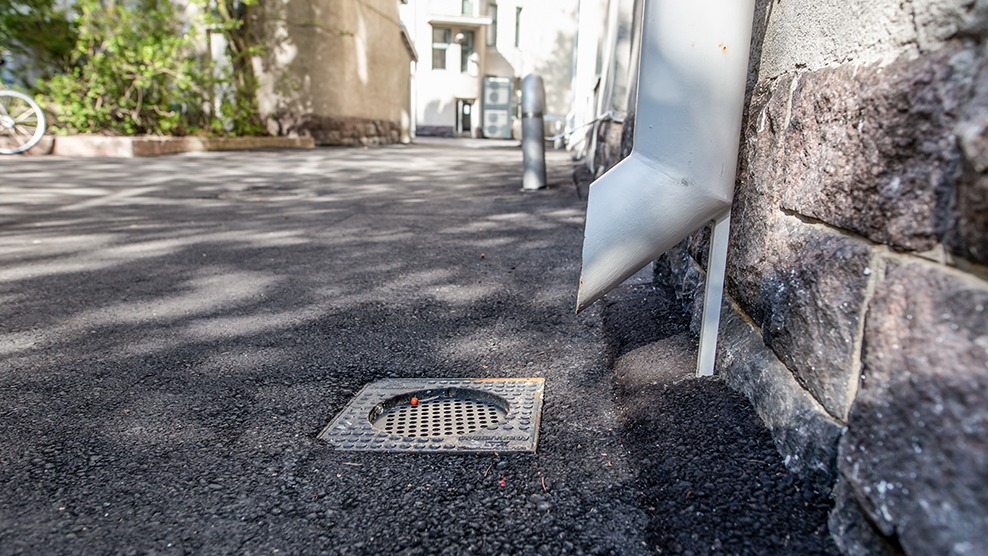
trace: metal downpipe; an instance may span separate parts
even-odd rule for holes
[[[729,210],[733,197],[754,5],[754,0],[645,0],[633,151],[629,156],[592,184],[589,195],[577,311],[583,310],[614,287],[711,220],[723,218]]]

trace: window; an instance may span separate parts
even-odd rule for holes
[[[497,31],[498,15],[497,4],[494,2],[488,2],[487,7],[487,11],[488,15],[491,19],[491,24],[489,25],[486,37],[486,46],[496,46],[497,38]]]
[[[473,0],[461,0],[461,14],[470,16],[474,15],[474,9]]]
[[[463,36],[460,42],[461,51],[460,70],[463,73],[468,72],[470,59],[470,56],[474,54],[475,50],[475,33],[471,30],[464,30],[459,34]]]
[[[515,13],[515,33],[514,46],[519,48],[520,44],[521,21],[522,8],[517,6]]]
[[[432,69],[437,70],[442,70],[446,69],[446,60],[447,50],[451,41],[451,29],[442,27],[434,27],[432,41]]]

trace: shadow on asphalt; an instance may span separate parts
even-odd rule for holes
[[[642,534],[648,517],[637,499],[614,408],[599,309],[573,314],[585,206],[571,181],[572,165],[565,153],[550,153],[550,190],[531,194],[520,192],[520,151],[509,149],[460,149],[443,144],[369,149],[228,153],[136,160],[26,158],[4,161],[5,181],[0,186],[0,398],[0,542],[4,552],[57,554],[314,553],[337,554],[535,553],[618,554],[649,553]],[[539,453],[442,456],[335,452],[314,437],[364,384],[383,377],[478,377],[542,376],[548,380]]]
[[[624,286],[606,297],[603,326],[611,347],[616,394],[633,464],[641,470],[636,480],[642,504],[650,515],[647,527],[648,544],[661,554],[838,554],[826,525],[831,503],[829,491],[805,482],[786,470],[770,435],[747,400],[715,377],[695,377],[697,346],[689,331],[689,317],[677,304],[674,291],[655,285]]]
[[[643,372],[633,357],[688,360],[682,317],[651,305],[662,295],[608,301],[626,317],[605,324],[601,303],[578,316],[573,313],[585,206],[572,181],[572,164],[565,153],[549,152],[549,191],[520,192],[520,151],[509,148],[483,149],[428,142],[407,147],[211,154],[140,160],[77,160],[48,157],[5,160],[0,209],[0,458],[0,547],[8,554],[186,554],[191,553],[400,554],[648,554],[657,551],[746,552],[730,543],[772,536],[757,528],[771,517],[797,508],[780,472],[777,456],[744,404],[712,384],[698,391],[681,378]],[[528,377],[547,378],[540,449],[537,454],[423,455],[335,452],[314,437],[364,384],[385,377]],[[738,437],[712,434],[739,429],[756,464],[743,461]],[[752,546],[792,547],[782,539]],[[710,437],[698,444],[698,429]]]

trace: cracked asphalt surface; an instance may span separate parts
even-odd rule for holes
[[[825,532],[827,496],[786,474],[767,434],[745,401],[714,380],[688,379],[694,347],[686,332],[687,323],[655,285],[628,286],[578,316],[574,314],[586,191],[575,187],[567,153],[549,151],[549,190],[520,192],[520,150],[510,143],[422,141],[415,145],[362,149],[217,153],[131,160],[24,157],[0,159],[0,480],[0,554],[460,554],[833,553]],[[364,384],[387,377],[544,377],[546,392],[538,454],[448,454],[336,452],[315,436]],[[719,468],[693,468],[702,457],[737,463]],[[730,431],[714,436],[692,422]],[[703,412],[707,419],[682,418],[690,411]]]

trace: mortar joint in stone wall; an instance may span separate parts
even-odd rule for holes
[[[762,327],[757,323],[754,320],[729,293],[725,292],[724,297],[727,302],[735,313],[760,336],[764,338],[764,334],[762,332]]]
[[[788,371],[790,376],[808,398],[812,400],[812,404],[819,413],[827,415],[843,425],[847,423],[847,411],[841,416],[832,415],[811,392],[807,384],[781,360],[775,350],[764,344],[764,334],[762,328],[726,290],[724,296],[724,303],[728,305],[735,314],[760,337],[763,338],[763,346],[780,365]],[[699,264],[693,257],[689,255],[689,259],[696,269],[705,277],[705,273]],[[855,382],[855,390],[857,385]]]
[[[934,268],[942,272],[981,288],[985,287],[988,282],[988,268],[959,258],[947,257],[947,261],[943,262],[928,256],[923,256],[914,252],[900,252],[881,246],[885,248],[881,253],[885,267],[890,263],[902,265],[911,264],[916,264]],[[964,261],[964,267],[958,265],[957,261]]]
[[[988,280],[988,267],[952,254],[947,250],[942,242],[938,243],[931,249],[924,251],[898,251],[884,243],[878,243],[867,237],[851,230],[835,226],[827,222],[780,206],[779,210],[782,214],[799,220],[802,224],[820,229],[824,229],[861,242],[877,248],[884,248],[889,255],[894,254],[900,257],[931,262],[941,266],[958,269]]]
[[[988,282],[988,266],[976,263],[963,258],[956,257],[948,253],[947,254],[945,266],[975,277],[983,281]]]
[[[873,249],[870,263],[866,270],[869,274],[869,279],[866,286],[859,312],[858,324],[853,342],[851,368],[846,398],[848,401],[841,419],[845,424],[848,420],[850,409],[857,395],[863,371],[863,355],[865,330],[870,304],[880,282],[885,279],[886,261],[885,254],[888,250],[883,245]]]
[[[793,381],[792,383],[798,386],[799,394],[809,405],[813,412],[841,426],[840,437],[847,431],[847,425],[845,420],[837,419],[827,411],[817,398],[813,396],[806,387],[790,369],[780,360],[775,352],[763,343],[767,356],[772,358],[780,367],[789,371],[787,377]],[[761,329],[735,300],[730,295],[725,293],[724,302],[756,335],[763,337]],[[760,404],[756,404],[756,410],[769,426],[773,426],[770,419],[764,413],[764,409]],[[779,450],[783,451],[778,438],[776,438],[776,443]],[[756,401],[751,399],[752,403]]]
[[[782,129],[788,129],[791,123],[793,108],[793,101],[795,96],[795,92],[798,86],[800,79],[800,74],[795,74],[790,84],[785,107],[785,115]],[[781,133],[779,139],[781,142]]]
[[[884,244],[877,243],[863,235],[848,229],[835,226],[827,222],[784,207],[779,207],[779,211],[784,215],[796,219],[805,225],[820,229],[825,229],[837,234],[875,246],[884,246]]]

